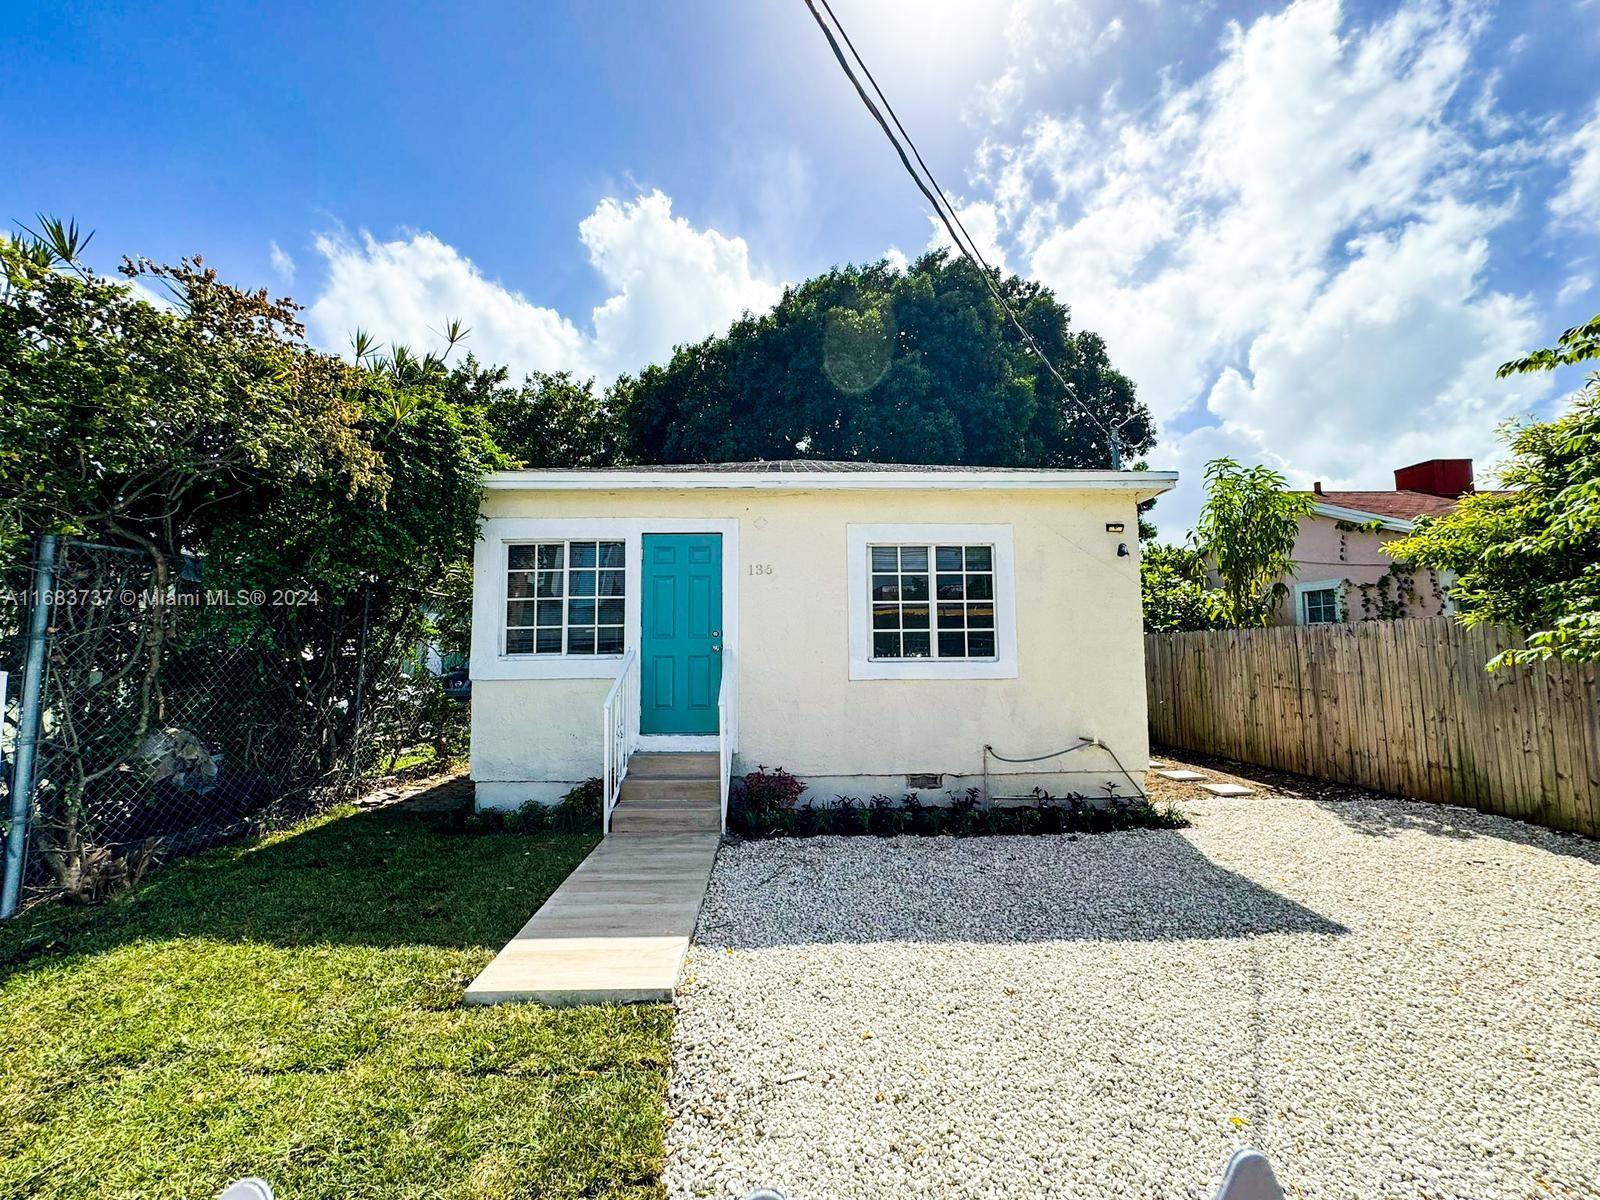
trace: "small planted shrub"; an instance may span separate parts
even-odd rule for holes
[[[504,811],[488,810],[463,814],[460,824],[468,832],[536,834],[600,833],[602,814],[601,794],[603,785],[600,778],[591,778],[578,785],[553,806],[531,801],[514,810]]]
[[[1176,808],[1156,808],[1146,797],[1125,798],[1108,789],[1107,799],[1095,802],[1081,796],[1057,797],[1035,788],[1032,805],[984,807],[979,789],[949,795],[945,804],[927,804],[914,792],[897,799],[877,794],[865,803],[841,795],[826,803],[798,804],[806,784],[783,770],[763,767],[735,783],[730,793],[727,832],[742,839],[864,835],[890,837],[899,835],[971,837],[982,836],[1096,833],[1137,828],[1175,829],[1188,826],[1188,821]]]
[[[800,797],[806,790],[806,784],[779,767],[771,771],[760,765],[757,770],[734,782],[730,790],[728,820],[729,830],[742,837],[753,838],[782,835],[778,833],[792,817]]]

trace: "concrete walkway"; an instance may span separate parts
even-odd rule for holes
[[[465,991],[466,1004],[534,1002],[556,1007],[604,1003],[671,1003],[720,840],[716,832],[610,835],[583,861]]]

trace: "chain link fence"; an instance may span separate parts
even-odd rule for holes
[[[21,878],[22,902],[52,895],[89,903],[136,880],[152,863],[303,817],[320,805],[350,795],[365,774],[392,765],[402,744],[420,738],[441,744],[454,707],[418,652],[396,662],[370,662],[366,627],[357,605],[329,653],[287,653],[246,616],[248,608],[279,598],[208,591],[198,560],[157,561],[140,551],[59,539],[53,580],[45,594],[35,594],[33,572],[9,571],[0,605],[0,668],[10,675],[0,741],[8,765],[14,763],[24,706],[29,611],[38,602],[48,611],[32,792]],[[309,712],[317,672],[356,681]],[[9,794],[0,812],[13,811]]]

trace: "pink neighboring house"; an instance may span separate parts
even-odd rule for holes
[[[1302,519],[1295,548],[1296,574],[1284,579],[1291,589],[1273,624],[1304,625],[1370,619],[1432,616],[1451,611],[1449,574],[1398,565],[1381,550],[1382,545],[1411,532],[1417,517],[1442,515],[1452,510],[1462,496],[1474,492],[1472,459],[1433,459],[1396,470],[1393,491],[1325,491],[1320,482],[1313,486],[1314,514]]]

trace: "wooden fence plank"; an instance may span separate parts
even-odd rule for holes
[[[1152,740],[1337,781],[1350,782],[1428,800],[1459,804],[1600,836],[1600,665],[1556,662],[1485,672],[1486,661],[1523,640],[1514,631],[1463,627],[1449,617],[1333,626],[1146,635],[1146,676]]]

